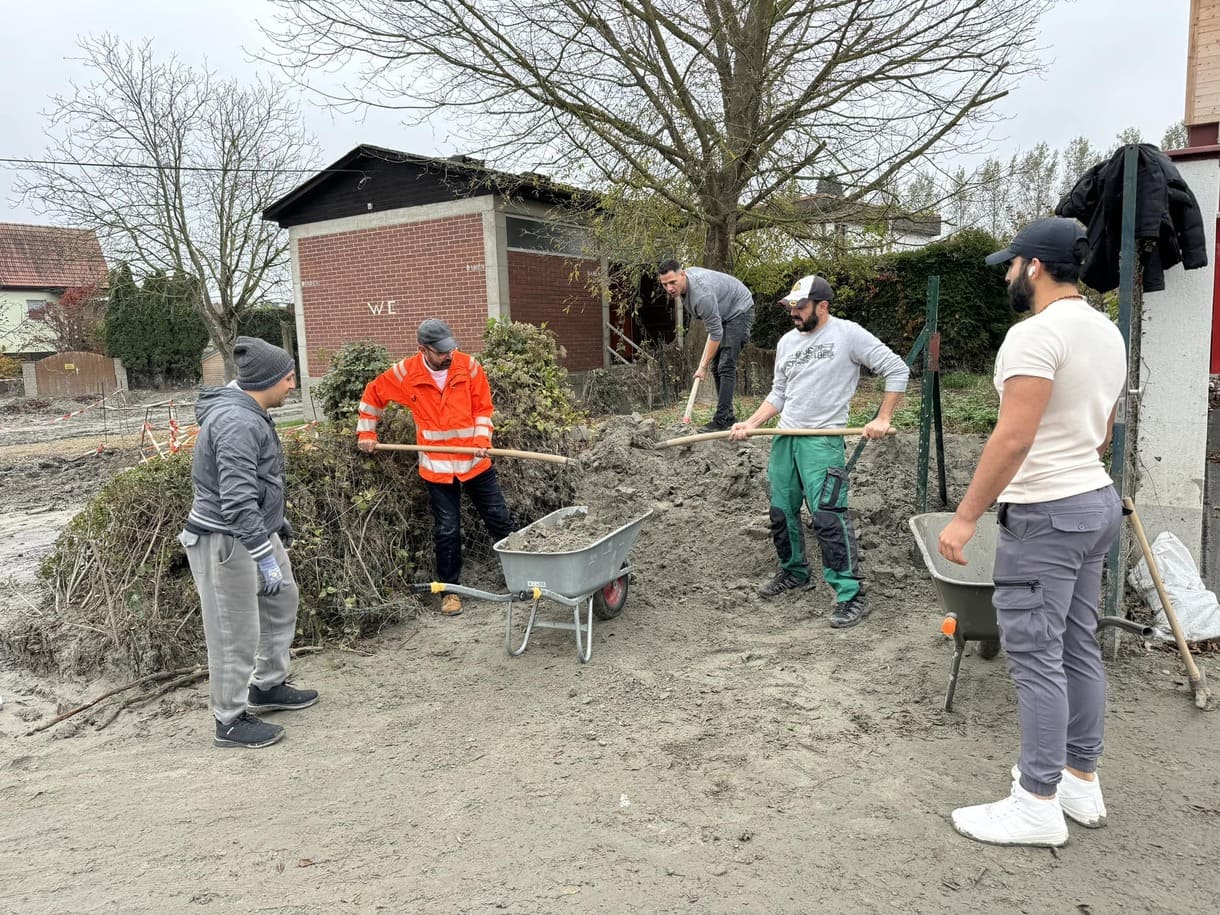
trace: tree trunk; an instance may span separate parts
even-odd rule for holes
[[[722,219],[708,224],[705,236],[705,250],[703,267],[731,274],[733,262],[736,222],[732,215]]]

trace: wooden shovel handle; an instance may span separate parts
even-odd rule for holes
[[[687,424],[691,422],[692,413],[700,381],[699,377],[695,377],[691,389],[682,419],[682,423]]]
[[[1201,681],[1200,673],[1187,644],[1169,597],[1166,591],[1150,545],[1132,499],[1127,497],[1122,501],[1128,512],[1136,538],[1140,545],[1142,552],[1182,658],[1187,670],[1188,678],[1193,688],[1197,689]]]
[[[769,428],[751,429],[746,431],[747,436],[820,436],[827,437],[857,435],[863,434],[863,427],[850,427],[846,428],[802,429],[787,429]],[[655,445],[656,448],[664,448],[724,438],[730,436],[730,429],[721,431],[684,436],[660,442]],[[886,435],[897,435],[897,430],[891,428]]]
[[[422,446],[418,445],[377,443],[375,449],[381,451],[393,451],[447,453],[473,455],[480,449],[463,446]],[[526,459],[561,464],[567,464],[570,460],[564,456],[526,451],[491,448],[487,453],[492,456]]]

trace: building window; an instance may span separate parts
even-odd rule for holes
[[[511,249],[541,253],[558,254],[572,256],[587,256],[585,249],[586,234],[583,230],[575,226],[511,216],[506,216],[506,246]]]
[[[26,299],[27,317],[32,320],[43,320],[45,313],[45,309],[48,303],[45,299]]]

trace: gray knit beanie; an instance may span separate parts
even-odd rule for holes
[[[237,381],[240,389],[250,391],[262,391],[274,386],[295,369],[295,364],[291,356],[283,349],[258,338],[242,336],[237,338],[233,350],[238,374]]]

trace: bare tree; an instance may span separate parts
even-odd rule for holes
[[[1060,197],[1069,193],[1084,174],[1108,155],[1103,151],[1093,146],[1089,139],[1083,136],[1078,136],[1069,142],[1062,152],[1062,182],[1059,189]]]
[[[59,352],[74,351],[104,352],[104,332],[103,328],[106,300],[99,284],[67,288],[55,302],[49,302],[40,309],[37,318],[37,330],[31,335],[35,345],[46,346]]]
[[[842,184],[844,207],[891,185],[910,164],[937,152],[950,137],[960,147],[1031,60],[1034,24],[1051,0],[469,0],[273,0],[280,12],[266,34],[282,48],[281,64],[306,83],[311,69],[361,65],[357,88],[330,96],[334,101],[402,108],[421,119],[441,111],[460,137],[507,166],[537,168],[598,189],[622,187],[631,195],[655,195],[703,233],[703,262],[716,268],[730,265],[738,231],[807,221],[799,207],[774,205],[775,199],[793,185],[808,194],[819,177],[832,173]]]
[[[131,46],[109,35],[80,41],[93,81],[75,87],[72,96],[54,98],[47,160],[57,163],[38,166],[17,184],[20,191],[61,223],[94,228],[108,254],[148,274],[158,270],[200,278],[200,298],[197,304],[211,340],[224,355],[227,373],[234,374],[231,350],[239,316],[268,297],[273,284],[283,281],[288,241],[275,225],[262,221],[261,211],[300,180],[300,170],[315,160],[312,142],[305,135],[297,111],[282,89],[264,81],[247,87],[171,59],[156,61],[149,42]]]
[[[1011,229],[1015,230],[1026,223],[1038,218],[1051,215],[1059,197],[1060,153],[1043,142],[1036,145],[1026,153],[1013,157],[1009,167],[1010,171]]]
[[[1121,147],[1132,144],[1139,144],[1143,141],[1140,129],[1134,126],[1130,126],[1117,134],[1114,142],[1109,151],[1111,155]]]
[[[1185,148],[1188,142],[1188,132],[1183,118],[1167,127],[1163,135],[1160,146],[1164,150],[1173,150]]]

